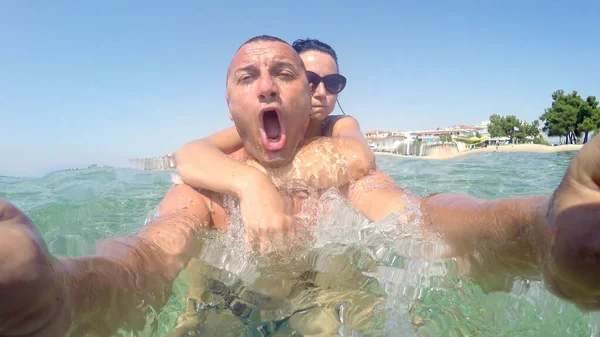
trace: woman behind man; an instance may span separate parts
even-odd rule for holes
[[[255,234],[272,229],[288,230],[292,222],[291,218],[287,215],[285,201],[269,178],[260,171],[250,166],[231,159],[229,155],[243,148],[242,141],[234,126],[205,138],[187,143],[175,153],[175,160],[182,182],[196,188],[206,189],[236,197],[240,200],[241,212],[246,228]],[[347,115],[332,115],[339,93],[345,88],[346,78],[339,74],[339,68],[335,51],[328,45],[317,39],[295,40],[292,46],[300,56],[306,67],[308,80],[311,87],[312,109],[309,125],[305,134],[306,139],[322,136],[329,137],[348,137],[363,143],[370,157],[356,162],[369,167],[351,167],[357,172],[372,168],[374,157],[361,131],[357,120]]]

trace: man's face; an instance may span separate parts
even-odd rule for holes
[[[228,72],[226,97],[231,116],[242,139],[246,151],[262,164],[269,167],[277,167],[288,163],[294,158],[298,145],[303,138],[307,127],[311,110],[310,91],[304,67],[300,58],[290,45],[279,42],[265,42],[261,41],[244,45],[234,56]]]

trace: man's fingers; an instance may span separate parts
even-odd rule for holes
[[[266,253],[268,252],[271,245],[269,232],[269,228],[262,222],[260,225],[260,234],[259,238],[260,242],[260,252],[262,253]]]
[[[281,246],[282,240],[281,229],[279,223],[272,217],[269,218],[264,220],[266,221],[262,223],[261,232],[262,232],[261,239],[262,237],[263,247],[262,252],[265,253],[272,250],[276,249]]]
[[[293,217],[283,213],[275,212],[271,211],[267,216],[256,216],[244,218],[245,230],[245,239],[247,243],[254,250],[264,253],[276,248],[285,247],[289,242],[295,238],[296,234]]]
[[[266,253],[269,249],[270,245],[268,232],[268,228],[265,224],[265,220],[263,216],[257,221],[255,222],[253,227],[250,230],[252,234],[252,241],[251,248],[256,252],[258,248],[258,253]]]
[[[259,221],[252,221],[247,219],[243,219],[244,223],[245,237],[246,242],[251,249],[255,251],[259,248],[261,241],[260,225]]]
[[[287,234],[288,232],[288,239],[291,240],[295,240],[297,236],[296,225],[296,223],[293,217],[287,216],[286,217],[286,225],[288,229]]]
[[[259,242],[260,250],[263,253],[267,252],[274,249],[279,249],[284,247],[289,244],[289,240],[295,238],[295,227],[294,229],[292,218],[286,215],[281,215],[279,216],[273,216],[260,222],[258,225],[258,233],[256,236],[255,240]]]
[[[250,229],[251,228],[246,228],[245,233],[245,239],[249,247],[254,247],[254,243],[255,245],[257,243],[256,236]]]
[[[285,222],[285,217],[280,218],[276,219],[272,226],[271,231],[272,236],[277,246],[283,246],[284,242],[288,229]]]

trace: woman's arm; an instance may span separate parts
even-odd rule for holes
[[[360,128],[358,121],[354,118],[350,116],[346,116],[336,120],[331,128],[331,137],[338,138],[348,138],[353,140],[362,145],[361,157],[353,163],[358,166],[351,166],[350,169],[360,172],[367,170],[371,170],[375,168],[375,157],[373,152],[369,146]]]
[[[350,116],[345,116],[345,117],[337,119],[334,123],[331,128],[331,137],[346,137],[351,138],[357,141],[363,143],[366,147],[368,145],[364,136],[360,128],[359,122],[354,118]]]
[[[247,240],[251,242],[267,236],[268,231],[276,231],[285,233],[291,229],[292,220],[286,213],[286,205],[285,201],[267,175],[258,168],[247,164],[240,158],[235,159],[227,155],[239,150],[243,147],[242,141],[235,127],[233,127],[214,134],[204,139],[193,141],[185,145],[176,152],[174,156],[175,162],[183,183],[195,188],[204,189],[238,198],[240,202],[240,208],[247,235]],[[262,242],[261,246],[266,247]]]
[[[235,127],[231,127],[204,138],[189,142],[175,152],[174,157],[176,166],[183,182],[195,188],[205,189],[232,196],[239,197],[241,192],[245,189],[249,179],[259,177],[260,172],[254,168],[232,159],[228,155],[242,148],[242,141]]]

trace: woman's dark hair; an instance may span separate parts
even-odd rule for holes
[[[303,52],[310,51],[317,51],[325,53],[331,56],[334,60],[339,69],[337,56],[333,48],[327,44],[315,39],[299,39],[293,42],[292,46],[298,54],[302,54]]]
[[[311,51],[317,51],[322,52],[331,56],[334,60],[338,69],[339,69],[339,63],[338,65],[337,55],[334,50],[331,46],[318,40],[314,39],[308,39],[298,39],[293,42],[292,46],[296,52],[300,55],[304,52]],[[346,115],[340,104],[338,99],[337,104],[344,115]]]

